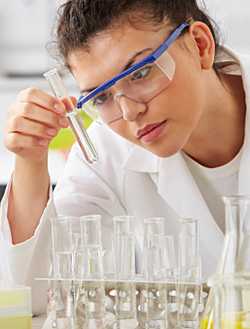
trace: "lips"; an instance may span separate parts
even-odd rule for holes
[[[165,121],[158,123],[148,125],[142,129],[138,130],[136,136],[138,139],[142,139],[143,137],[151,132],[157,128],[161,126],[166,123],[166,119]]]

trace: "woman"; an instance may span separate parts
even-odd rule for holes
[[[91,100],[95,114],[104,124],[93,123],[89,131],[101,159],[91,167],[85,160],[78,146],[73,147],[63,176],[60,180],[52,198],[47,162],[48,144],[61,127],[67,127],[65,104],[42,91],[32,88],[22,91],[11,108],[6,130],[5,143],[8,149],[17,155],[12,179],[2,203],[2,230],[12,243],[9,254],[16,281],[31,285],[34,277],[46,275],[48,271],[49,235],[49,218],[56,213],[77,216],[100,213],[103,217],[105,247],[110,248],[109,236],[112,215],[133,214],[137,219],[136,225],[139,254],[142,219],[151,216],[163,216],[167,218],[166,230],[170,234],[177,233],[179,216],[199,218],[200,222],[200,245],[205,278],[214,271],[223,240],[223,208],[221,194],[248,193],[250,189],[250,171],[248,167],[250,152],[246,109],[250,102],[246,96],[250,89],[250,57],[239,56],[219,45],[212,25],[206,15],[199,9],[195,0],[154,0],[95,1],[71,0],[61,8],[57,32],[58,49],[84,95],[136,64],[140,63],[154,52],[155,61],[145,65],[120,80],[116,84],[97,93]],[[40,285],[34,284],[34,311],[39,312],[42,308]],[[23,270],[15,272],[21,262]]]

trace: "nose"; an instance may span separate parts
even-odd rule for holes
[[[144,113],[147,109],[147,104],[139,102],[126,96],[127,95],[119,94],[121,95],[117,95],[116,100],[118,103],[123,116],[123,119],[127,121],[135,121],[139,114]]]

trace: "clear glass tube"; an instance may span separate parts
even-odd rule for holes
[[[52,255],[53,275],[57,277],[65,278],[65,277],[69,278],[71,272],[71,279],[74,275],[74,260],[76,251],[79,249],[82,243],[80,225],[80,219],[77,217],[63,216],[59,216],[51,219],[51,224],[52,232],[51,230],[52,248]]]
[[[143,275],[146,280],[154,281],[159,273],[158,274],[159,266],[159,259],[160,245],[159,240],[164,234],[164,218],[160,217],[153,217],[151,218],[146,218],[144,221],[144,235],[143,258]]]
[[[81,232],[82,243],[81,247],[83,264],[82,265],[84,270],[83,273],[83,277],[88,278],[103,279],[104,274],[103,271],[103,248],[102,244],[101,223],[101,215],[91,215],[89,216],[84,216],[80,218]],[[79,252],[78,254],[79,259],[81,259]],[[79,273],[79,270],[76,271]]]
[[[196,280],[198,274],[199,277],[200,271],[200,265],[199,242],[199,229],[198,220],[186,218],[180,220],[181,227],[181,231],[179,235],[179,265],[178,263],[179,271],[180,276],[181,275],[182,279],[186,278],[188,281],[192,280]]]
[[[82,216],[80,219],[81,230],[81,234],[83,246],[90,245],[95,245],[101,246],[102,244],[102,239],[101,220],[101,216],[99,215],[89,215],[85,216]]]
[[[201,262],[199,250],[199,226],[197,220],[188,218],[184,219],[181,219],[181,230],[179,236],[179,246],[178,269],[177,297],[178,313],[177,325],[178,329],[193,328],[191,329],[199,328],[199,310],[202,290],[201,269]]]
[[[115,271],[115,275],[117,279],[126,280],[133,280],[135,275],[135,238],[131,230],[131,224],[136,218],[129,216],[118,216],[113,218],[114,235],[113,236],[113,248]]]
[[[94,146],[89,137],[85,128],[84,128],[82,120],[79,113],[76,109],[67,92],[62,79],[59,74],[57,69],[53,69],[43,74],[48,81],[55,96],[59,98],[67,99],[67,103],[71,112],[67,112],[67,117],[69,121],[70,126],[83,153],[86,159],[90,164],[98,160],[98,156]]]
[[[132,281],[135,280],[135,237],[131,229],[132,222],[135,222],[135,218],[131,216],[117,216],[113,218],[114,235],[113,233],[113,249],[115,270],[116,288],[115,309],[116,319],[118,327],[122,327],[122,320],[126,321],[128,328],[136,320],[136,298],[135,283]]]

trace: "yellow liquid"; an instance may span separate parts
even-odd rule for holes
[[[32,320],[31,316],[21,316],[19,317],[0,317],[0,328],[3,329],[32,329]]]
[[[221,325],[221,329],[249,329],[250,327],[250,323],[246,323],[240,314],[234,314],[236,315],[231,316],[233,315],[225,316],[223,320],[222,318]],[[213,320],[208,321],[210,320],[207,318],[204,319],[203,318],[200,324],[200,329],[214,329],[213,322]]]
[[[213,324],[213,320],[210,319],[210,320],[207,318],[203,318],[201,321],[200,325],[200,329],[214,329],[213,326],[214,328]]]

